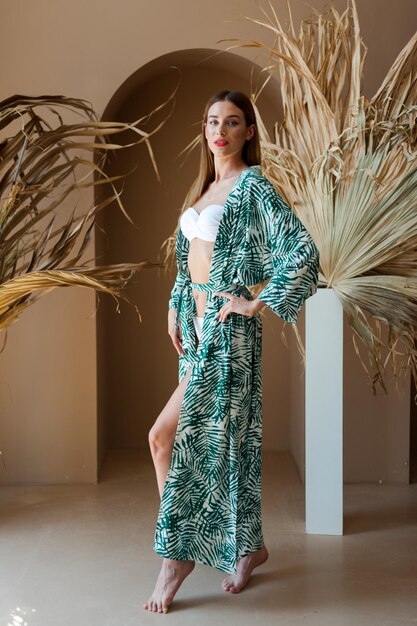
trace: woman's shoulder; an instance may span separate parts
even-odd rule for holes
[[[253,165],[248,168],[248,173],[244,180],[244,184],[256,195],[260,194],[264,197],[268,195],[274,195],[278,193],[271,181],[265,176],[260,165]]]

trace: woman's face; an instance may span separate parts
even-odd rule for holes
[[[254,123],[247,128],[244,116],[243,111],[230,101],[220,101],[215,103],[209,108],[207,116],[207,122],[205,125],[205,135],[209,148],[215,156],[219,157],[230,156],[234,154],[240,157],[246,140],[252,138],[255,130]]]

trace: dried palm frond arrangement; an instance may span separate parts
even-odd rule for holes
[[[149,133],[140,128],[141,123],[168,103],[174,96],[175,92],[148,115],[132,123],[100,121],[88,101],[58,95],[33,97],[16,95],[0,102],[0,129],[2,133],[16,121],[20,127],[16,133],[0,141],[0,331],[6,331],[2,351],[6,343],[8,326],[17,320],[22,311],[44,294],[57,287],[80,286],[111,294],[119,304],[119,298],[132,304],[141,320],[138,307],[121,292],[136,272],[154,266],[161,267],[161,263],[146,260],[135,263],[123,263],[96,267],[80,260],[88,245],[98,212],[115,200],[129,222],[136,226],[127,213],[113,182],[125,178],[126,174],[108,177],[104,170],[104,162],[108,152],[145,142],[158,179],[159,175],[149,139],[164,124],[165,120]],[[62,217],[65,200],[72,192],[81,193],[83,189],[110,184],[114,193],[78,216],[74,208],[68,219]],[[118,144],[110,141],[108,137],[126,131],[132,131],[136,136],[131,143]],[[68,109],[72,116],[79,116],[83,119],[74,123],[64,123],[61,111]],[[54,220],[58,217],[64,225],[54,227]],[[85,155],[91,153],[93,158],[75,154],[76,149]],[[76,176],[81,168],[83,176]],[[54,119],[58,125],[51,125]]]
[[[302,21],[297,35],[288,2],[289,24],[285,32],[270,2],[271,15],[263,9],[265,21],[245,16],[246,19],[271,31],[274,36],[273,46],[256,40],[227,47],[253,47],[262,49],[269,55],[263,71],[267,73],[266,80],[251,98],[256,110],[263,154],[263,170],[312,235],[320,254],[319,287],[335,289],[351,326],[355,350],[367,374],[374,393],[378,384],[388,393],[384,380],[387,364],[391,364],[396,390],[400,391],[398,383],[404,373],[410,370],[416,383],[417,292],[417,130],[416,126],[417,98],[417,32],[401,51],[375,95],[369,100],[360,93],[366,49],[362,41],[356,6],[353,0],[341,15],[333,8]],[[256,100],[269,79],[278,70],[283,108],[283,122],[275,124],[273,141],[269,136],[256,107]],[[362,359],[355,336],[360,338],[369,357],[369,367]],[[242,41],[237,38],[220,41]]]

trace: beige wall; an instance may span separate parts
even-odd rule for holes
[[[118,262],[156,257],[160,243],[172,231],[186,186],[195,174],[196,157],[189,158],[181,169],[175,157],[194,135],[205,99],[216,89],[227,87],[249,90],[248,59],[262,65],[265,57],[255,50],[243,47],[192,68],[192,62],[205,51],[225,50],[228,42],[217,44],[220,39],[230,37],[272,39],[267,32],[239,18],[244,15],[263,18],[254,2],[247,0],[203,3],[184,1],[169,3],[156,0],[151,3],[98,1],[82,2],[40,1],[34,4],[18,0],[2,3],[2,58],[8,59],[1,87],[2,99],[16,92],[35,95],[54,93],[86,98],[99,113],[116,119],[135,119],[168,96],[179,75],[167,67],[175,64],[183,69],[182,82],[171,121],[152,142],[162,177],[161,185],[155,178],[145,148],[127,152],[112,167],[124,169],[126,165],[140,164],[125,184],[124,203],[140,229],[134,232],[113,208],[103,221],[111,240],[107,258]],[[177,358],[166,331],[166,305],[173,278],[153,270],[141,273],[130,290],[144,317],[141,325],[128,305],[122,303],[120,315],[116,313],[114,300],[101,294],[97,318],[95,293],[82,288],[60,289],[44,296],[10,328],[7,346],[0,357],[0,446],[9,468],[9,476],[0,468],[1,482],[93,482],[107,447],[147,447],[147,431],[177,383]],[[345,480],[408,480],[402,464],[408,443],[408,401],[385,397],[374,400],[347,346],[345,370],[356,403],[346,408]],[[264,448],[290,450],[303,474],[303,389],[293,343],[288,351],[280,340],[282,322],[268,310],[264,322]],[[417,12],[415,1],[360,0],[357,7],[368,52],[364,87],[367,96],[372,95],[400,49],[412,34]],[[309,13],[306,3],[294,0],[291,4],[295,21]],[[265,95],[260,109],[268,121],[275,98],[271,92]],[[285,3],[275,3],[278,14],[286,21]],[[315,0],[309,4],[319,8],[324,4]],[[63,217],[73,205],[63,206]],[[334,3],[340,10],[346,5],[339,1]]]

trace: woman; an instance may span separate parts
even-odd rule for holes
[[[197,189],[186,198],[193,203],[180,216],[176,239],[177,275],[168,305],[168,332],[179,355],[179,384],[150,431],[149,438],[161,499],[153,548],[164,559],[154,592],[143,607],[150,611],[166,612],[182,582],[198,561],[229,573],[223,580],[223,590],[237,593],[245,586],[253,569],[266,561],[268,555],[262,532],[261,500],[262,438],[262,381],[261,370],[262,324],[260,311],[266,304],[284,320],[294,323],[305,300],[317,290],[319,254],[309,234],[269,181],[261,173],[260,145],[253,107],[247,96],[237,91],[220,91],[208,101],[203,115],[201,165]],[[263,282],[270,279],[255,299],[248,288]]]

